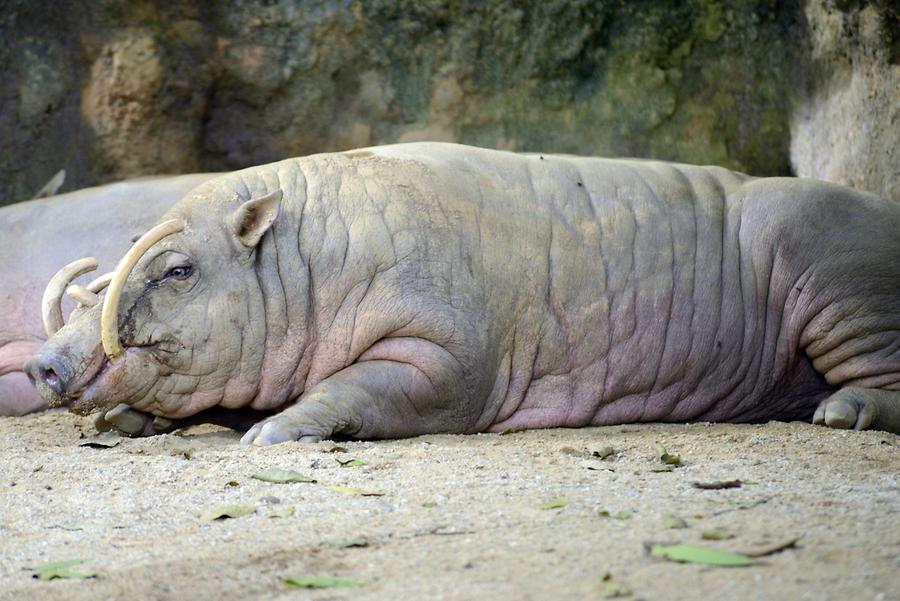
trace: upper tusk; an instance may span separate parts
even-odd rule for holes
[[[120,299],[126,280],[137,263],[149,248],[167,236],[182,231],[186,225],[179,219],[170,219],[156,226],[143,235],[129,250],[116,267],[104,299],[101,317],[101,342],[108,359],[113,360],[122,355],[124,351],[118,338],[118,311]]]
[[[42,318],[45,331],[49,337],[65,325],[60,304],[64,292],[72,280],[85,273],[95,270],[98,264],[96,258],[88,257],[73,262],[65,266],[55,274],[46,287],[42,300]]]
[[[89,283],[85,288],[91,292],[97,294],[108,286],[112,279],[114,272],[110,272],[100,276]]]
[[[84,287],[77,285],[71,285],[66,290],[66,294],[81,304],[86,307],[93,307],[99,303],[99,299],[98,295]]]

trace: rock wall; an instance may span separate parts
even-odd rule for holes
[[[863,172],[854,163],[821,158],[814,132],[836,119],[826,43],[817,30],[821,11],[803,7],[801,0],[688,0],[676,3],[653,0],[344,0],[191,2],[184,0],[74,0],[60,4],[9,0],[0,5],[0,62],[6,85],[0,88],[0,135],[6,144],[0,160],[0,203],[28,198],[61,167],[70,173],[64,190],[141,174],[233,169],[301,154],[409,140],[448,140],[507,149],[650,157],[721,165],[762,175],[801,172],[838,178]],[[866,63],[870,79],[886,77],[885,56]],[[885,97],[884,114],[896,115],[897,99]],[[870,10],[856,5],[833,9],[842,15]],[[830,40],[839,48],[848,34],[843,27]],[[801,77],[812,60],[823,75]],[[866,112],[857,110],[860,122],[881,123]],[[874,175],[850,183],[873,185]],[[896,144],[897,135],[886,134],[885,145]]]
[[[887,0],[872,2],[808,2],[805,8],[808,54],[805,85],[798,89],[791,123],[791,162],[797,175],[834,181],[866,190],[900,201],[900,4]]]

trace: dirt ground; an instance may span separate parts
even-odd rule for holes
[[[94,433],[90,420],[59,412],[0,420],[0,599],[132,599],[601,599],[619,589],[626,599],[665,600],[699,599],[884,600],[900,599],[900,437],[886,433],[834,431],[801,423],[756,425],[639,425],[472,436],[434,435],[399,441],[296,443],[257,448],[238,445],[238,434],[207,425],[148,439],[127,439],[111,449],[78,446]],[[737,551],[756,551],[797,538],[796,546],[759,558],[751,567],[727,568],[675,563],[648,555],[645,544],[688,542]],[[27,567],[46,562],[90,558],[80,569],[97,573],[95,579],[39,581]],[[363,583],[354,589],[306,590],[287,586],[285,578],[328,575]],[[250,476],[271,467],[293,469],[316,479],[317,483],[268,483]],[[235,519],[204,521],[196,513],[233,503],[251,504],[256,513]],[[685,465],[665,473],[654,448],[659,441]],[[692,484],[741,479],[740,488],[701,490]],[[701,541],[705,531],[717,531],[732,539]],[[602,461],[591,454],[609,445],[616,452]],[[547,510],[537,507],[561,497],[566,505]],[[673,529],[667,515],[683,518],[687,527]],[[295,510],[291,517],[270,517],[290,506]],[[339,487],[379,493],[383,496],[363,496]]]

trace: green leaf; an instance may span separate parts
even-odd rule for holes
[[[740,488],[743,483],[740,479],[736,480],[707,482],[692,482],[692,487],[703,490],[718,490],[734,488]]]
[[[744,554],[750,557],[761,557],[778,553],[787,549],[794,548],[800,539],[796,537],[749,551],[744,551]]]
[[[430,509],[436,507],[437,507],[437,502],[432,500],[429,500],[424,502],[420,505],[424,508],[426,508]]]
[[[679,517],[672,515],[666,515],[662,516],[662,521],[665,528],[674,529],[680,529],[687,528],[687,524],[685,520]]]
[[[312,576],[310,577],[302,577],[298,578],[288,577],[284,579],[284,583],[290,586],[313,589],[350,588],[356,588],[364,586],[362,582],[346,579],[337,578],[328,576]]]
[[[295,512],[295,507],[288,505],[286,506],[278,507],[273,510],[268,516],[270,518],[287,518],[293,516]]]
[[[78,522],[72,521],[48,526],[48,528],[57,528],[68,531],[80,531],[85,530],[86,523],[82,522]]]
[[[681,456],[669,454],[664,446],[657,442],[655,446],[658,458],[663,464],[668,465],[677,466],[681,465]]]
[[[631,590],[624,586],[615,582],[605,582],[602,588],[601,593],[602,597],[607,599],[618,598],[629,596],[632,594]]]
[[[564,497],[559,497],[548,502],[537,505],[536,508],[540,510],[545,510],[558,509],[563,508],[567,506],[567,502]]]
[[[366,465],[366,463],[359,459],[354,458],[344,461],[338,459],[334,460],[342,467],[357,467]]]
[[[503,436],[524,431],[524,429],[522,428],[509,428],[502,430],[498,435]]]
[[[605,458],[614,454],[615,452],[614,448],[610,446],[605,446],[600,449],[592,451],[592,456],[600,458],[601,460]]]
[[[613,581],[613,577],[611,573],[607,571],[598,578],[584,582],[589,588],[595,590],[599,589],[601,597],[606,599],[619,598],[630,596],[633,593],[627,587],[617,582]]]
[[[114,447],[121,443],[123,439],[121,436],[113,432],[102,432],[102,433],[84,440],[83,442],[79,443],[79,446],[97,448],[109,448]]]
[[[86,558],[84,559],[79,559],[65,560],[54,562],[50,562],[27,568],[28,569],[36,571],[50,571],[68,568],[90,561],[91,560]]]
[[[725,540],[729,539],[734,538],[734,535],[721,530],[709,530],[701,532],[701,539],[706,540]]]
[[[364,548],[369,546],[369,542],[363,539],[351,539],[349,540],[341,541],[337,543],[337,546],[341,548]]]
[[[237,518],[249,515],[256,512],[255,507],[242,504],[232,504],[220,506],[206,511],[198,516],[205,521],[212,521],[220,519],[233,518]]]
[[[608,510],[602,510],[598,512],[598,516],[602,518],[607,518],[621,520],[625,520],[631,518],[631,513],[625,510],[620,511],[612,515]]]
[[[338,486],[330,486],[329,488],[334,491],[344,494],[362,496],[384,496],[386,493],[380,492],[363,490],[350,487]]]
[[[277,468],[270,468],[250,476],[254,479],[274,483],[290,483],[294,482],[307,483],[317,483],[316,479],[307,476],[293,470]]]
[[[675,545],[652,545],[651,550],[651,555],[664,557],[672,561],[679,562],[731,567],[742,567],[752,565],[754,561],[746,555],[689,544],[677,544]]]
[[[81,579],[92,578],[97,575],[92,572],[78,572],[70,569],[75,566],[92,560],[90,558],[82,559],[65,560],[56,562],[51,562],[27,568],[32,571],[32,577],[40,580],[65,579]]]

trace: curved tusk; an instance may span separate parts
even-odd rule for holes
[[[108,287],[115,272],[109,272],[91,281],[85,288],[92,293],[97,294],[107,287]]]
[[[47,285],[42,298],[42,318],[45,331],[49,337],[65,325],[60,304],[64,292],[72,280],[81,275],[96,269],[98,264],[96,258],[88,257],[73,262],[65,266],[56,273]]]
[[[66,290],[66,294],[75,300],[81,305],[87,307],[93,307],[99,303],[99,299],[98,295],[84,287],[77,285],[71,285]]]
[[[149,248],[167,236],[182,231],[185,225],[182,220],[171,219],[156,226],[144,234],[129,250],[116,267],[103,302],[101,317],[101,340],[105,353],[109,359],[113,360],[122,355],[124,351],[118,338],[118,309],[120,299],[126,280],[137,263]]]

